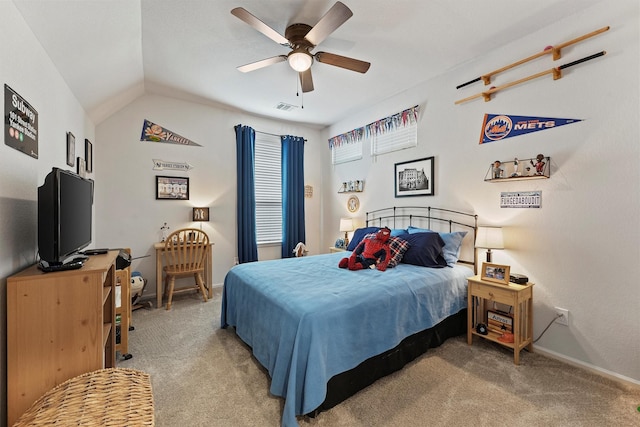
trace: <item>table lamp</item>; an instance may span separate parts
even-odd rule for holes
[[[344,241],[345,241],[344,245],[345,248],[348,247],[349,240],[348,239],[348,232],[353,231],[353,222],[352,218],[341,218],[340,221],[340,231],[345,233]]]
[[[476,248],[482,248],[487,249],[486,256],[486,262],[491,263],[492,249],[504,249],[503,236],[502,227],[494,227],[480,226],[477,230],[475,245]]]
[[[200,228],[202,231],[202,222],[208,222],[209,220],[209,208],[207,207],[193,207],[192,216],[192,221],[201,223],[200,224]]]

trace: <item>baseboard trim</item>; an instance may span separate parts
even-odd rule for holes
[[[582,368],[611,380],[613,380],[628,386],[631,386],[636,388],[640,386],[640,380],[636,380],[619,374],[576,359],[539,346],[534,346],[534,352],[539,353],[543,355],[566,363],[570,365]]]

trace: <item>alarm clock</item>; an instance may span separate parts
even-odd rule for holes
[[[487,335],[488,334],[488,330],[486,325],[482,323],[480,323],[476,325],[476,332],[479,334],[483,335]]]
[[[337,239],[334,246],[337,248],[343,248],[345,245],[344,239],[340,238],[338,239]]]

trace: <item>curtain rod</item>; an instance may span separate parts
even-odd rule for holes
[[[260,131],[254,129],[255,132],[267,135],[279,137],[286,136],[284,135],[279,135],[266,132]],[[305,138],[303,138],[305,143],[306,141],[307,143],[307,139]]]
[[[259,133],[272,136],[279,137],[285,136],[286,135],[281,135],[265,132],[256,130],[254,127],[253,129],[255,133]],[[307,139],[305,138],[303,138],[304,142],[307,142]],[[237,126],[234,126],[234,130],[235,128]],[[238,126],[240,126],[239,124]]]

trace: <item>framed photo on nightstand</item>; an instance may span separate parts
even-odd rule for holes
[[[510,266],[504,265],[495,264],[483,262],[481,272],[481,280],[488,281],[505,285],[509,285],[510,277]]]

